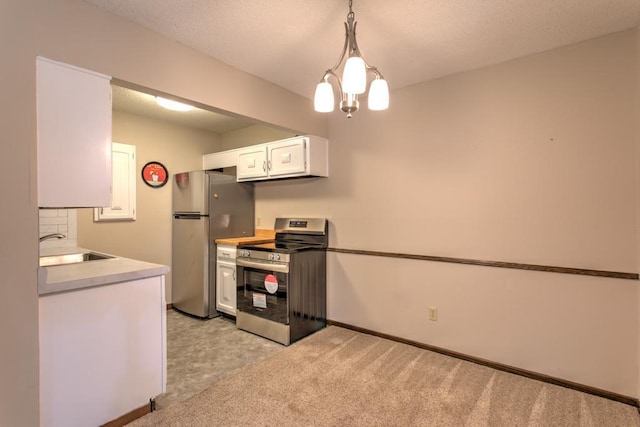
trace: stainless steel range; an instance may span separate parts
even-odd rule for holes
[[[276,235],[275,242],[255,245],[247,244],[238,246],[237,259],[237,304],[236,323],[239,328],[287,345],[326,326],[326,250],[328,242],[327,220],[323,218],[277,218],[275,224]]]

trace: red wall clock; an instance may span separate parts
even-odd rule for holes
[[[165,166],[159,162],[153,161],[147,163],[143,166],[141,174],[143,182],[149,186],[154,188],[158,188],[164,186],[168,180],[169,175],[167,170]]]

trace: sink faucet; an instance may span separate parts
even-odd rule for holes
[[[62,239],[66,237],[64,234],[58,233],[52,233],[54,234],[50,234],[40,237],[39,240],[41,242],[50,239],[56,238],[58,239]]]

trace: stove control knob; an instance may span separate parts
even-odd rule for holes
[[[280,254],[271,254],[273,255],[272,258],[272,259],[277,261],[280,260]]]
[[[240,253],[241,256],[245,257],[249,257],[250,255],[250,251],[248,250],[241,250]]]

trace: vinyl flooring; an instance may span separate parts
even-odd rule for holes
[[[160,410],[190,397],[212,386],[218,381],[285,348],[279,344],[236,328],[234,320],[222,316],[212,319],[204,320],[192,317],[175,310],[168,310],[167,315],[167,392],[156,397],[156,409]]]

